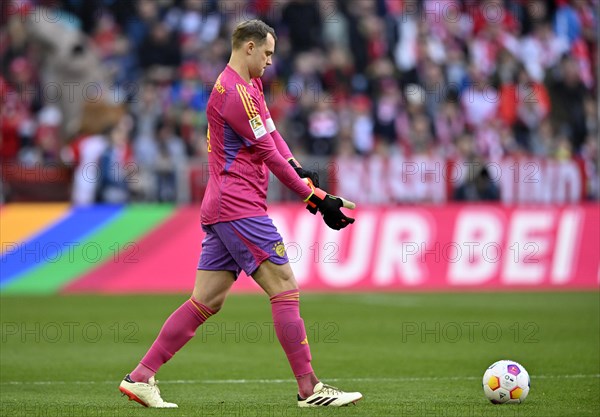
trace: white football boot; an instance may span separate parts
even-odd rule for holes
[[[157,386],[157,382],[152,376],[147,383],[135,382],[127,375],[120,384],[119,389],[123,395],[129,396],[129,399],[137,402],[146,407],[155,408],[178,408],[177,404],[166,402],[161,398],[159,389]]]
[[[346,406],[352,403],[354,404],[362,398],[362,394],[358,392],[344,392],[335,387],[324,384],[320,382],[316,384],[313,390],[314,394],[303,400],[298,394],[298,407],[311,407],[328,406],[335,407]]]

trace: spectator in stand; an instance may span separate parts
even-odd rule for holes
[[[483,73],[473,65],[470,70],[470,78],[469,87],[462,91],[461,99],[461,103],[465,116],[466,122],[470,128],[475,129],[485,123],[489,120],[496,117],[498,108],[499,96],[496,90],[487,80]]]
[[[589,199],[596,199],[600,198],[600,163],[599,159],[600,151],[600,140],[598,137],[598,133],[594,134],[590,134],[586,140],[582,147],[581,155],[584,163],[585,172],[588,179],[588,188],[587,192]]]
[[[325,98],[319,100],[314,110],[310,112],[307,118],[307,127],[309,140],[308,149],[311,154],[321,156],[330,156],[335,153],[337,146],[337,137],[340,127],[337,113],[334,110],[331,103]]]
[[[37,79],[37,75],[30,60],[23,56],[14,59],[11,63],[9,69],[9,77],[10,87],[7,91],[10,97],[6,97],[6,102],[9,116],[6,121],[9,125],[17,129],[16,133],[19,140],[14,142],[18,148],[23,148],[31,151],[37,144],[35,136],[37,127],[36,122],[36,113],[42,109],[43,104],[41,86]],[[8,131],[10,139],[12,135]]]
[[[323,87],[321,81],[321,75],[318,70],[323,67],[324,63],[322,55],[317,52],[307,52],[297,55],[294,61],[294,71],[290,76],[288,81],[287,88],[289,98],[303,105],[316,105],[318,101],[322,99],[323,95]]]
[[[135,4],[135,13],[131,14],[129,10],[125,12],[126,14],[121,17],[121,23],[124,24],[125,30],[127,37],[132,43],[133,47],[138,50],[148,36],[151,28],[160,19],[159,14],[159,4],[154,0],[138,0],[134,2],[116,2],[117,4],[124,3]]]
[[[396,118],[399,112],[402,101],[402,96],[397,81],[393,78],[385,78],[379,81],[379,91],[374,104],[374,122],[375,120],[374,131],[378,142],[383,142],[389,144],[394,144],[397,138],[396,123]]]
[[[448,84],[448,89],[458,93],[464,90],[467,86],[469,81],[468,66],[464,50],[457,46],[453,45],[447,49],[447,61],[445,67],[445,74]]]
[[[332,94],[332,98],[336,101],[345,99],[350,95],[352,88],[352,80],[354,73],[351,55],[349,51],[339,46],[333,46],[330,51],[326,66],[323,71],[322,79],[323,87]]]
[[[135,85],[140,75],[137,69],[137,59],[135,55],[130,53],[130,44],[131,40],[125,37],[115,19],[110,13],[102,13],[94,30],[91,39],[97,48],[97,52],[103,64],[110,79],[114,80],[114,89],[115,101],[122,103],[134,98],[129,95],[134,93],[134,91],[117,89],[122,86]]]
[[[535,82],[543,82],[547,69],[553,67],[560,61],[560,57],[569,50],[569,44],[564,39],[557,36],[552,30],[550,23],[543,22],[535,25],[532,32],[529,36],[524,37],[520,43],[520,54],[521,60],[530,76]]]
[[[600,127],[599,129],[600,122],[598,116],[598,104],[591,95],[586,95],[584,99],[584,104],[585,122],[586,130],[589,136],[594,136],[598,137],[598,133],[600,132]]]
[[[478,155],[485,158],[490,161],[497,162],[502,158],[506,156],[518,154],[522,149],[518,146],[511,128],[499,119],[490,119],[476,129],[475,134]]]
[[[172,124],[164,120],[160,120],[156,128],[156,135],[158,146],[158,154],[156,160],[155,166],[157,198],[159,202],[175,202],[177,199],[177,178],[185,167],[186,163],[186,153],[185,146],[182,139],[176,135]]]
[[[318,2],[311,0],[292,0],[284,6],[282,13],[282,18],[281,22],[285,28],[287,28],[292,49],[298,53],[305,52],[321,46],[322,35],[322,22]]]
[[[13,88],[11,84],[6,82],[0,77],[0,101],[1,105],[0,120],[0,161],[5,162],[14,162],[17,158],[19,152],[26,144],[32,142],[32,137],[22,134],[30,129],[24,129],[24,127],[31,123],[30,108],[20,100],[19,95]]]
[[[478,153],[477,152],[475,142],[473,136],[470,134],[465,132],[458,137],[456,143],[456,148],[455,159],[456,163],[461,164],[471,163],[477,162]]]
[[[489,172],[487,168],[484,165],[479,171],[476,177],[464,183],[455,190],[454,199],[458,201],[469,202],[487,201],[492,202],[500,200],[500,192],[498,186],[491,180]]]
[[[133,160],[133,156],[131,148],[129,144],[129,136],[131,128],[131,121],[128,117],[124,117],[118,124],[111,129],[108,135],[109,140],[109,144],[101,156],[99,162],[100,179],[97,191],[98,201],[103,203],[116,204],[122,204],[130,201],[131,193],[131,188],[129,187],[137,181],[137,168]]]
[[[146,83],[141,86],[137,99],[131,106],[133,114],[136,120],[136,130],[133,145],[135,159],[142,168],[153,165],[158,151],[155,142],[155,128],[163,111],[160,101],[158,89],[153,83]]]
[[[169,31],[167,25],[161,22],[158,22],[153,24],[149,32],[139,48],[138,57],[142,69],[147,70],[153,70],[156,76],[160,78],[166,77],[168,79],[172,78],[175,68],[181,64],[181,55],[179,47],[173,47],[173,45],[178,45],[175,35]]]
[[[72,196],[71,200],[74,205],[79,206],[92,205],[96,200],[97,188],[100,177],[100,173],[99,164],[100,158],[108,146],[108,141],[106,135],[100,134],[94,135],[82,135],[78,137],[67,147],[62,151],[62,158],[66,163],[74,165],[74,170]]]
[[[408,139],[409,146],[411,151],[411,155],[415,156],[418,155],[426,155],[432,150],[434,143],[430,121],[426,114],[423,113],[418,115],[411,120],[410,131]]]
[[[469,7],[467,9],[471,14],[473,21],[473,33],[477,35],[491,25],[500,25],[503,31],[505,31],[516,34],[520,27],[520,23],[511,12],[504,7],[504,0],[481,0],[483,1],[469,2]],[[479,7],[472,7],[476,5]]]
[[[552,158],[556,152],[556,145],[555,138],[556,136],[553,129],[550,118],[545,118],[540,124],[536,130],[532,133],[530,141],[530,147],[532,155],[544,158]]]
[[[502,90],[504,86],[509,86],[514,87],[515,79],[516,81],[518,71],[521,69],[521,64],[517,57],[504,48],[499,53],[495,72],[490,79],[491,83],[499,88],[501,96],[503,94]],[[500,108],[499,112],[505,111],[505,109]]]
[[[554,156],[555,160],[564,161],[571,159],[573,155],[572,142],[569,134],[567,129],[564,129],[564,131],[558,133],[555,139],[556,143],[556,150]]]
[[[446,95],[449,90],[448,86],[446,83],[441,66],[430,60],[425,60],[422,67],[422,70],[419,75],[420,80],[419,84],[422,85],[426,93],[425,107],[428,117],[432,120],[434,120],[436,115],[438,114],[443,103]]]
[[[550,102],[547,90],[544,85],[533,80],[527,71],[521,69],[518,74],[518,83],[516,87],[516,94],[513,98],[513,106],[516,107],[516,120],[513,126],[516,140],[524,150],[531,151],[531,136],[550,112]]]
[[[519,45],[518,40],[500,24],[496,22],[490,22],[475,36],[469,44],[469,51],[471,59],[471,63],[482,76],[489,77],[495,72],[499,56],[502,50],[507,50],[514,55],[518,55]]]
[[[531,33],[536,25],[544,23],[551,23],[551,17],[555,12],[556,6],[555,2],[551,2],[544,0],[530,0],[513,4],[521,11],[517,14],[521,20],[522,34],[527,35]]]
[[[35,146],[33,149],[36,159],[36,163],[42,165],[49,165],[54,163],[59,160],[61,147],[60,134],[60,126],[62,115],[59,108],[53,105],[46,105],[38,114],[36,123],[35,140]]]
[[[345,5],[341,1],[336,4],[333,2],[318,2],[321,9],[320,13],[323,18],[322,39],[324,45],[334,48],[339,47],[349,50],[351,47],[348,37],[349,29],[349,24],[347,16],[343,9]],[[352,55],[348,58],[352,59]]]
[[[214,41],[218,36],[221,22],[219,17],[215,12],[214,5],[210,2],[194,0],[185,0],[183,3],[183,10],[178,10],[177,8],[171,9],[171,13],[167,14],[165,21],[170,25],[172,30],[177,30],[181,33],[184,42],[189,38],[195,39],[200,47],[204,47]]]
[[[373,151],[375,147],[374,127],[374,123],[370,109],[371,105],[369,98],[365,96],[356,96],[352,101],[352,140],[356,152],[360,155],[370,155]]]
[[[435,131],[438,143],[443,155],[448,157],[454,155],[454,145],[459,137],[465,130],[465,120],[455,97],[449,96],[443,103],[440,110],[436,115],[435,122]]]
[[[579,69],[577,63],[573,58],[565,57],[560,66],[560,72],[556,71],[547,82],[552,104],[551,117],[554,122],[557,129],[561,131],[568,131],[568,137],[570,138],[572,147],[575,151],[579,150],[586,136],[586,122],[584,106],[584,100],[588,93],[587,89],[581,80]]]
[[[178,126],[180,134],[185,146],[187,156],[191,158],[196,157],[206,157],[206,141],[205,132],[197,112],[190,109],[184,109],[180,117]],[[200,133],[205,136],[199,140]]]
[[[405,73],[414,70],[418,61],[417,52],[418,22],[419,16],[415,13],[407,13],[407,11],[400,8],[396,17],[394,30],[397,41],[394,48],[394,57],[396,66],[401,72]]]
[[[557,2],[561,5],[556,12],[554,20],[554,30],[558,37],[571,44],[581,37],[582,33],[582,24],[577,9],[573,6],[577,3],[583,3],[582,1],[578,0],[573,1],[569,0]]]
[[[360,29],[365,37],[367,50],[367,55],[369,62],[372,62],[385,57],[388,55],[389,51],[385,30],[385,22],[379,17],[373,14],[374,15],[368,15],[363,18],[361,22]]]
[[[352,0],[346,3],[342,1],[338,2],[337,4],[346,16],[348,23],[348,32],[347,37],[349,40],[349,44],[352,49],[353,65],[356,71],[354,76],[353,85],[357,92],[362,92],[365,90],[364,77],[369,64],[367,48],[367,40],[365,35],[361,29],[361,22],[363,18],[374,14],[375,10],[375,2],[371,1],[366,1]]]
[[[200,77],[200,70],[197,64],[193,61],[189,61],[182,64],[179,70],[179,78],[172,83],[170,90],[168,105],[172,111],[180,114],[186,109],[191,109],[196,112],[202,112],[206,107],[208,98]]]

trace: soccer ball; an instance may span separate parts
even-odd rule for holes
[[[491,365],[484,373],[482,384],[485,395],[493,404],[514,403],[520,403],[524,401],[529,393],[530,385],[530,381],[529,374],[522,365],[516,362],[508,360],[500,360]]]

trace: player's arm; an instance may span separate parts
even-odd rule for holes
[[[269,134],[271,134],[276,147],[279,152],[288,162],[296,172],[300,178],[309,178],[316,187],[320,185],[318,172],[304,169],[298,161],[294,157],[285,140],[278,131],[272,118],[263,95],[262,97],[266,111],[265,118],[266,118],[265,125]],[[258,85],[262,92],[262,83]]]
[[[286,158],[288,162],[296,172],[300,178],[309,178],[316,187],[320,186],[319,176],[318,172],[310,170],[304,169],[298,161],[292,156],[288,157],[290,158]],[[276,144],[281,143],[289,150],[287,144],[277,130],[272,131],[274,132],[270,132],[275,142],[278,149],[281,147]]]
[[[272,136],[266,131],[262,138],[252,145],[255,151],[267,166],[283,184],[295,192],[307,203],[312,193],[312,189],[298,176],[290,164],[281,156],[274,143]]]
[[[341,229],[354,222],[354,220],[345,216],[339,209],[344,206],[344,200],[328,194],[313,185],[309,179],[303,180],[297,176],[295,171],[278,150],[272,137],[265,127],[265,123],[259,113],[256,100],[248,94],[243,86],[238,86],[239,100],[234,100],[226,107],[225,118],[236,133],[242,137],[245,145],[252,148],[260,158],[282,183],[299,195],[308,206],[314,208],[322,213],[325,223],[330,227],[337,230]],[[353,205],[345,207],[354,209]],[[245,114],[247,118],[241,115]]]
[[[304,183],[310,187],[310,194],[304,198],[304,202],[307,203],[307,209],[316,214],[317,211],[321,213],[325,223],[331,228],[335,230],[339,230],[344,228],[350,224],[354,223],[354,219],[346,216],[341,210],[342,207],[353,209],[355,208],[355,204],[340,197],[328,194],[323,190],[315,186],[309,178],[300,179],[299,177],[295,177],[291,183],[298,181]],[[290,170],[291,168],[277,150],[270,135],[266,133],[263,139],[254,144],[253,146],[270,170],[285,184],[292,188],[286,183],[288,172],[282,177],[276,174],[285,168]]]
[[[269,169],[287,186],[292,189],[294,184],[298,181],[310,187],[310,193],[306,196],[299,194],[307,205],[307,209],[313,213],[320,212],[327,226],[335,230],[339,230],[344,228],[350,224],[354,223],[354,219],[346,216],[341,210],[342,206],[354,210],[355,204],[339,197],[328,194],[324,191],[313,184],[309,178],[301,179],[296,176],[289,182],[292,186],[288,185],[289,176],[289,170],[292,170],[291,166],[287,164],[276,148],[270,135],[267,132],[262,139],[252,145],[255,150],[263,160]],[[277,174],[281,172],[286,172],[282,177]]]
[[[227,102],[223,109],[223,116],[232,129],[242,138],[245,146],[250,147],[257,153],[260,158],[282,183],[293,191],[304,200],[308,198],[312,191],[296,173],[292,166],[285,159],[277,148],[273,139],[266,126],[266,122],[260,115],[260,107],[256,98],[251,95],[243,85],[237,84],[233,93],[227,98]]]

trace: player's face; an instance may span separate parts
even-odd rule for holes
[[[254,47],[251,54],[250,59],[249,71],[252,78],[261,77],[264,73],[266,67],[272,64],[272,55],[274,54],[275,44],[275,40],[271,34],[267,34],[266,40],[261,44]]]

